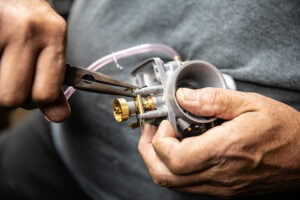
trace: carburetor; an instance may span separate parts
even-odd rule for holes
[[[160,58],[152,58],[143,62],[135,69],[131,73],[132,79],[132,83],[138,87],[132,91],[136,95],[131,101],[124,98],[116,98],[113,103],[113,108],[115,119],[119,122],[125,121],[131,117],[136,117],[137,122],[128,125],[133,128],[135,128],[145,123],[152,123],[157,124],[162,120],[167,118],[172,125],[176,133],[177,138],[181,139],[190,136],[198,135],[204,132],[208,129],[214,126],[215,117],[210,117],[196,116],[183,109],[176,100],[176,90],[182,87],[194,89],[208,87],[212,87],[230,89],[237,89],[234,81],[229,75],[221,73],[216,67],[209,63],[201,60],[195,60],[183,62],[179,60],[172,61],[164,63]]]

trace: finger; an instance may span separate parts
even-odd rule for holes
[[[228,184],[217,181],[206,181],[208,182],[203,181],[205,182],[200,182],[199,184],[191,186],[171,187],[169,189],[181,192],[195,193],[200,194],[204,194],[217,196],[222,197],[245,197],[243,196],[252,197],[257,196],[273,192],[277,190],[278,191],[283,188],[274,188],[274,185],[270,184],[251,184],[250,182],[246,181],[238,181],[233,184]]]
[[[173,186],[171,179],[173,179],[173,175],[161,161],[154,151],[152,144],[152,139],[155,134],[157,128],[153,125],[148,124],[144,124],[142,128],[141,136],[138,147],[140,153],[149,172],[152,177],[153,181],[158,185],[163,186]]]
[[[61,87],[63,83],[65,70],[65,45],[63,40],[57,44],[48,46],[42,50],[39,56],[36,68],[35,76],[33,84],[32,95],[32,100],[38,105],[42,105],[54,102],[58,97],[60,93]]]
[[[159,156],[162,160],[164,162],[169,166],[170,162],[170,158],[173,157],[173,153],[180,153],[178,152],[177,152],[180,146],[180,142],[176,137],[175,132],[171,124],[167,120],[163,120],[165,121],[162,121],[158,129],[156,134],[153,138],[152,142],[154,149]]]
[[[218,118],[229,120],[234,118],[238,116],[243,113],[248,112],[255,111],[259,109],[259,95],[224,89],[216,88],[206,88],[194,90],[187,88],[179,88],[176,94],[177,100],[182,107],[189,112],[195,115],[200,116],[205,116],[210,117],[214,116]],[[253,104],[254,101],[257,104]]]
[[[156,126],[155,126],[151,124],[144,124],[141,129],[141,135],[139,143],[139,145],[143,146],[146,145],[151,145],[152,140],[155,134],[157,129]]]
[[[218,164],[217,156],[223,147],[222,142],[225,138],[224,134],[220,134],[219,132],[224,132],[223,128],[219,127],[219,131],[215,130],[216,133],[211,134],[208,132],[196,137],[187,138],[180,142],[175,136],[175,132],[171,124],[167,121],[163,121],[160,125],[155,136],[154,137],[152,143],[155,150],[159,157],[173,174],[189,174],[195,172],[201,171]]]
[[[153,148],[152,143],[152,139],[155,134],[157,128],[153,125],[147,124],[142,127],[142,132],[141,137],[139,143],[139,151],[151,176],[153,180],[157,185],[165,187],[184,186],[188,186],[192,185],[197,184],[202,181],[205,181],[209,179],[212,180],[212,177],[214,177],[214,171],[212,170],[202,174],[201,173],[181,176],[182,175],[177,175],[172,173],[168,168],[160,159],[157,155]]]
[[[28,45],[24,45],[21,43],[15,43],[6,47],[3,53],[1,58],[0,79],[0,106],[5,107],[16,107],[22,105],[26,101],[30,94],[33,73],[36,60],[36,51],[35,47]]]
[[[140,140],[139,141],[138,148],[141,155],[145,163],[149,170],[150,172],[152,169],[151,161],[152,162],[161,162],[156,155],[154,150],[152,146],[152,139],[155,134],[157,128],[153,125],[149,124],[144,124],[142,127]]]
[[[265,120],[264,115],[258,115],[254,112],[248,112],[232,120],[215,127],[198,136],[186,138],[179,143],[173,141],[174,137],[170,139],[163,126],[158,128],[158,130],[153,140],[153,147],[160,158],[172,173],[181,175],[194,173],[209,169],[215,166],[222,166],[225,162],[230,161],[230,162],[243,160],[249,162],[244,166],[252,169],[256,168],[261,162],[262,156],[247,152],[256,151],[257,145],[257,138],[260,138],[261,142],[259,144],[269,145],[273,140],[274,136],[272,131],[269,131],[269,126],[253,126],[253,124],[257,124],[257,121]],[[262,138],[261,139],[260,132],[268,133],[269,137]],[[244,150],[245,141],[247,141],[247,151]],[[266,124],[272,122],[265,121]],[[268,139],[272,137],[272,141]]]
[[[47,118],[49,120],[53,122],[61,122],[67,118],[68,118],[71,112],[70,107],[62,91],[61,91],[59,96],[57,100],[55,102],[41,106],[39,107],[42,112]]]
[[[175,191],[191,193],[203,194],[216,196],[223,197],[231,197],[236,196],[239,194],[238,190],[239,192],[238,188],[232,188],[224,186],[217,186],[205,184],[199,184],[201,185],[182,187],[174,187],[168,188]]]

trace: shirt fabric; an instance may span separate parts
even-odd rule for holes
[[[164,0],[139,1],[135,0],[91,0],[87,1],[77,0],[74,4],[69,22],[67,60],[69,64],[77,66],[87,66],[100,57],[115,51],[145,43],[164,43],[176,49],[184,60],[204,60],[210,62],[223,72],[229,74],[236,80],[238,90],[243,91],[256,92],[283,102],[300,111],[300,0],[254,0],[250,1],[222,0]],[[55,146],[64,162],[86,192],[96,199],[200,199],[213,199],[214,197],[175,192],[155,185],[152,180],[137,150],[140,133],[140,129],[132,130],[124,123],[117,123],[114,119],[112,112],[112,102],[115,97],[111,96],[77,91],[70,99],[72,114],[68,120],[61,124],[52,124],[51,128]],[[119,60],[124,69],[120,71],[114,64],[110,64],[99,71],[123,81],[130,82],[129,76],[134,67],[145,59],[157,56],[165,59],[165,55],[154,52]]]

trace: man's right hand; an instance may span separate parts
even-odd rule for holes
[[[49,120],[56,122],[60,122],[69,116],[70,112],[69,106],[62,92],[61,87],[63,83],[65,70],[65,61],[66,39],[67,26],[65,20],[61,17],[43,0],[1,0],[0,3],[0,65],[0,109],[12,109],[17,107],[32,108],[39,108]]]

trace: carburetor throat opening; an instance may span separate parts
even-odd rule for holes
[[[135,128],[140,126],[145,123],[159,124],[164,119],[168,119],[172,125],[178,138],[182,138],[195,135],[199,135],[208,129],[214,126],[215,117],[210,117],[196,116],[183,109],[176,100],[176,93],[177,89],[182,87],[196,89],[207,87],[211,87],[235,89],[235,85],[233,80],[230,76],[222,74],[215,66],[205,61],[197,60],[182,62],[179,60],[167,62],[163,62],[160,58],[153,58],[143,62],[131,73],[132,79],[132,83],[138,87],[133,91],[136,96],[131,100],[127,100],[124,98],[118,98],[114,100],[113,107],[115,119],[119,122],[127,121],[131,117],[136,117],[136,123],[129,124],[130,127]],[[229,85],[233,87],[228,87]]]

